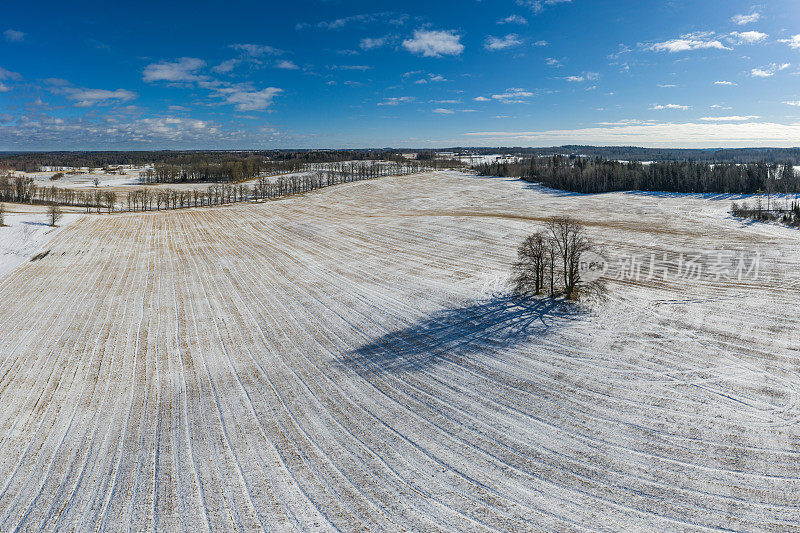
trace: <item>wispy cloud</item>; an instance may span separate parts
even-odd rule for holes
[[[755,68],[751,70],[751,76],[755,78],[766,78],[774,76],[778,72],[782,71],[790,67],[790,63],[784,63],[780,64],[772,63],[764,67],[759,68]]]
[[[746,32],[732,32],[729,36],[729,41],[737,45],[748,44],[756,44],[765,41],[768,36],[766,33],[755,31],[748,31]]]
[[[747,121],[756,120],[761,117],[753,115],[743,116],[735,115],[733,116],[705,117],[700,118],[700,120],[714,122],[743,122]]]
[[[19,73],[10,71],[0,67],[0,80],[10,80],[14,81],[21,80],[22,76]]]
[[[795,49],[800,49],[800,34],[798,34],[786,39],[781,39],[779,42],[787,44],[792,48]]]
[[[278,69],[289,70],[298,70],[300,67],[293,62],[289,60],[282,60],[275,63],[274,67]]]
[[[201,59],[188,57],[184,57],[172,62],[168,62],[164,61],[152,64],[146,66],[143,72],[143,80],[147,82],[152,82],[163,81],[176,83],[197,81],[203,78],[196,71],[206,66],[206,62]]]
[[[413,32],[413,37],[403,41],[402,46],[410,52],[425,57],[431,57],[454,56],[459,55],[463,52],[464,47],[460,42],[461,36],[452,30],[436,30],[418,29]]]
[[[240,85],[238,86],[215,88],[215,96],[220,97],[227,103],[235,106],[235,109],[242,111],[262,111],[268,108],[272,103],[275,96],[284,91],[275,87],[270,87],[260,90],[254,90],[247,85]]]
[[[484,48],[491,51],[497,51],[515,47],[521,45],[522,41],[518,34],[512,33],[502,37],[488,36],[487,37],[484,43]]]
[[[527,19],[519,15],[514,14],[497,21],[497,24],[519,24],[524,25],[528,24]]]
[[[653,110],[687,110],[692,108],[688,105],[672,104],[654,104],[648,109]]]
[[[716,81],[715,80],[714,85],[721,86],[734,86],[738,85],[734,82],[723,80],[719,80],[721,81]]]
[[[380,37],[376,38],[362,38],[359,45],[361,49],[366,51],[383,47],[387,43],[388,37]]]
[[[509,88],[503,93],[491,95],[491,99],[498,101],[502,103],[511,104],[525,103],[529,99],[537,95],[534,92],[520,88]]]
[[[250,43],[239,43],[230,45],[230,48],[241,52],[250,57],[257,57],[281,55],[285,52],[280,49],[267,45],[254,44]]]
[[[570,3],[572,0],[517,0],[516,3],[521,6],[526,7],[530,9],[535,13],[541,13],[546,7],[564,3]]]
[[[756,22],[760,19],[761,16],[760,13],[755,12],[748,15],[740,14],[736,15],[732,17],[731,21],[738,25],[744,25]]]
[[[397,106],[404,103],[411,103],[415,101],[415,98],[410,96],[404,96],[400,97],[393,97],[387,98],[383,101],[376,104],[379,106]]]
[[[24,32],[12,29],[8,29],[3,32],[3,35],[6,41],[11,43],[15,43],[24,42],[26,34]]]

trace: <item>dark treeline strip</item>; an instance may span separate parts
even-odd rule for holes
[[[533,158],[514,163],[504,162],[478,165],[474,168],[483,175],[519,177],[527,181],[540,183],[548,187],[579,193],[596,193],[631,190],[694,193],[719,193],[752,194],[759,192],[773,193],[797,193],[800,189],[800,180],[790,164],[768,164],[764,162],[743,164],[682,161],[645,164],[638,162],[624,163],[610,160],[557,156]]]
[[[295,170],[305,163],[330,163],[348,161],[361,161],[381,159],[399,162],[405,160],[399,152],[388,150],[272,150],[268,151],[200,151],[64,152],[41,152],[0,154],[0,169],[33,172],[39,171],[42,167],[61,168],[104,168],[121,165],[142,166],[152,164],[186,168],[187,173],[203,172],[202,167],[206,165],[216,170],[205,170],[209,180],[214,179],[233,181],[255,177],[251,175],[244,178],[238,178],[239,167],[235,164],[240,163],[246,173],[248,167],[271,164],[278,168],[289,170]],[[187,177],[186,181],[196,181]]]
[[[567,155],[627,161],[702,161],[712,163],[724,162],[733,163],[754,163],[758,162],[775,163],[789,162],[800,166],[800,148],[751,148],[729,149],[689,149],[645,148],[628,146],[620,147],[604,147],[573,145],[539,148],[508,147],[496,148],[453,148],[441,151],[457,153],[463,156],[472,154],[479,155],[499,154],[528,157],[560,155]]]

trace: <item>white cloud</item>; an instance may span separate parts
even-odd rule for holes
[[[586,72],[585,74],[579,75],[568,76],[563,79],[569,82],[576,82],[593,81],[599,79],[599,73],[593,72]]]
[[[0,92],[7,92],[11,90],[12,89],[8,86],[0,82]]]
[[[582,82],[586,79],[582,76],[569,76],[564,79],[569,82]]]
[[[519,46],[522,42],[517,34],[511,33],[503,37],[487,36],[483,47],[491,51],[497,51]]]
[[[441,57],[447,55],[455,56],[463,53],[464,47],[460,42],[460,35],[451,30],[446,31],[418,29],[414,31],[413,38],[407,39],[402,42],[402,46],[410,52],[425,57]]]
[[[718,40],[714,38],[714,32],[696,32],[698,33],[687,34],[683,35],[679,38],[651,44],[645,48],[652,51],[674,53],[693,50],[710,49],[731,50],[731,48],[727,47]]]
[[[732,32],[729,37],[730,41],[736,44],[755,44],[763,41],[769,36],[766,34],[761,32],[755,31],[748,31],[746,32]]]
[[[524,25],[528,23],[527,19],[519,15],[514,14],[497,21],[497,24],[520,24]]]
[[[555,67],[558,68],[562,66],[563,66],[562,62],[555,58],[546,58],[545,63],[549,66]]]
[[[244,43],[246,44],[233,44],[229,47],[239,51],[240,51],[246,55],[252,57],[256,57],[280,55],[284,53],[284,51],[268,45],[250,44]]]
[[[393,97],[387,98],[382,102],[380,102],[376,105],[381,106],[397,106],[404,103],[411,103],[415,101],[415,97],[406,96],[401,97]]]
[[[517,4],[521,6],[527,7],[537,14],[541,12],[548,6],[552,6],[563,3],[570,3],[572,0],[517,0]]]
[[[225,61],[224,61],[212,68],[214,72],[222,74],[230,72],[241,62],[237,59],[230,59]]]
[[[696,123],[678,123],[651,122],[606,127],[518,132],[473,132],[463,134],[474,139],[469,144],[502,146],[515,145],[546,146],[570,144],[651,146],[668,147],[751,146],[756,145],[785,146],[796,146],[800,133],[800,124],[761,123],[757,122],[731,123],[700,122]]]
[[[797,34],[788,39],[781,39],[779,42],[787,44],[792,48],[795,49],[800,49],[800,34]]]
[[[5,40],[9,42],[22,42],[24,39],[26,34],[23,32],[11,29],[6,29],[3,33]]]
[[[771,63],[771,64],[761,68],[755,68],[751,70],[751,77],[762,78],[772,77],[776,73],[786,69],[790,67],[790,63],[776,64],[778,63]]]
[[[456,112],[452,110],[444,108],[437,108],[433,110],[433,113],[440,114],[453,114]]]
[[[754,120],[761,118],[758,116],[741,116],[735,115],[733,116],[707,117],[700,118],[700,120],[714,122],[742,122]]]
[[[504,93],[491,95],[491,98],[502,103],[512,104],[525,103],[530,98],[535,96],[535,93],[521,88],[509,88]]]
[[[475,97],[473,100],[477,102],[484,102],[491,101],[491,99],[483,96],[477,96],[479,97]]]
[[[671,104],[667,104],[663,105],[659,104],[655,104],[650,107],[650,110],[687,110],[692,107],[687,105]]]
[[[760,18],[760,14],[756,12],[748,15],[739,14],[732,17],[731,21],[738,25],[745,25],[751,23],[757,22]]]
[[[800,107],[800,101],[784,101],[783,103],[787,105],[793,106]]]
[[[216,89],[217,96],[222,97],[226,103],[235,105],[236,109],[242,111],[259,111],[264,110],[270,106],[274,97],[284,91],[275,87],[271,87],[258,91],[253,90],[246,86],[235,86],[233,87],[225,87]]]
[[[143,80],[147,82],[165,81],[170,82],[187,82],[200,80],[202,77],[196,74],[196,71],[204,67],[206,62],[197,58],[183,57],[174,62],[163,62],[151,64],[146,67],[143,72]]]
[[[714,85],[723,86],[734,86],[738,85],[734,82],[722,80],[718,81],[714,81]]]
[[[134,99],[138,96],[134,92],[123,89],[118,89],[113,91],[101,89],[86,89],[69,87],[57,90],[63,93],[69,99],[75,101],[74,107],[91,107],[95,105],[106,105],[126,102]]]
[[[297,70],[300,68],[293,62],[289,60],[282,60],[277,62],[274,66],[278,69],[289,70]]]
[[[22,76],[18,73],[10,71],[0,67],[0,79],[5,80],[21,80]]]
[[[549,43],[545,40],[539,40],[532,43],[532,46],[541,47],[548,46]]]
[[[382,47],[387,43],[387,37],[381,37],[377,38],[365,38],[361,39],[360,44],[360,48],[365,51],[374,49]]]

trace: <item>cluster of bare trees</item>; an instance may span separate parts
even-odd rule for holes
[[[64,205],[83,207],[88,211],[95,209],[99,212],[102,208],[113,212],[116,201],[116,193],[110,191],[90,190],[83,191],[74,189],[51,186],[37,186],[32,177],[23,176],[15,176],[8,174],[0,175],[0,201],[19,203],[38,204],[46,205],[53,203]]]
[[[518,259],[513,266],[513,275],[514,292],[523,297],[538,296],[546,292],[552,297],[562,293],[567,299],[574,300],[584,295],[601,296],[605,288],[601,279],[587,279],[586,261],[590,252],[596,253],[596,247],[586,235],[583,225],[568,217],[557,217],[549,220],[542,229],[527,237],[518,249]]]

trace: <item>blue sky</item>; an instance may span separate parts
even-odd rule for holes
[[[5,1],[0,22],[0,150],[149,149],[214,149],[312,147],[545,146],[565,143],[687,147],[800,146],[800,1],[786,0],[764,2],[714,1],[465,0],[458,2],[297,1],[293,2],[135,2],[135,6],[103,1]]]

